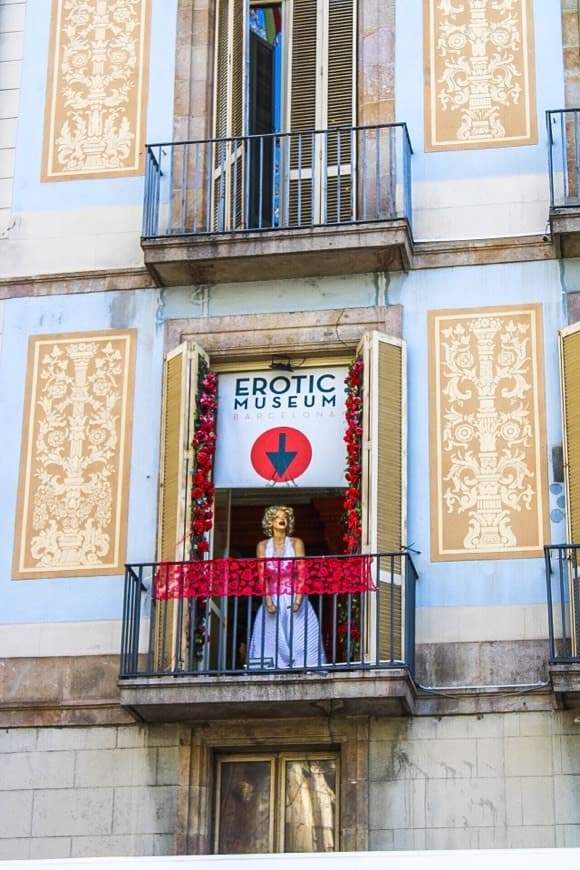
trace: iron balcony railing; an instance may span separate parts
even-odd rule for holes
[[[147,145],[146,151],[145,194],[142,236],[147,239],[178,235],[193,236],[251,231],[296,229],[312,227],[405,219],[411,224],[411,146],[406,124],[394,124],[243,136]]]
[[[580,208],[579,174],[580,170],[580,109],[566,109],[564,110],[550,110],[546,112],[550,193],[550,208]]]
[[[370,584],[366,592],[321,593],[306,595],[295,612],[296,594],[272,595],[275,614],[267,614],[267,600],[261,595],[180,595],[176,597],[159,597],[160,581],[169,572],[183,574],[191,563],[148,563],[126,565],[120,675],[121,679],[165,675],[215,675],[307,671],[406,667],[412,675],[414,668],[415,632],[415,584],[417,576],[411,557],[406,552],[367,556]],[[348,562],[361,557],[341,556],[302,560],[323,565],[326,558],[348,571]],[[300,577],[301,559],[280,559]],[[209,571],[223,559],[206,565]],[[260,560],[241,560],[245,563]]]
[[[549,644],[550,660],[554,662],[580,662],[580,545],[549,545],[544,548],[546,572]]]

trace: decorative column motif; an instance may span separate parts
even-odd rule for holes
[[[17,578],[120,573],[124,561],[135,338],[134,331],[33,338],[30,349],[13,576]]]
[[[432,446],[432,467],[433,557],[437,559],[537,555],[544,541],[546,504],[543,399],[540,309],[535,306],[528,309],[430,314],[432,424],[437,436]]]
[[[53,0],[49,80],[47,92],[43,181],[65,179],[137,174],[143,171],[143,155],[148,59],[150,0]]]
[[[532,12],[529,0],[424,0],[425,67],[428,72],[426,87],[426,150],[529,144],[537,141],[537,134],[534,102],[535,98]]]

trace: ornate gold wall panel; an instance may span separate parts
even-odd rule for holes
[[[522,145],[538,142],[535,102],[534,43],[532,0],[424,0],[425,132],[425,151]]]
[[[150,0],[53,0],[48,81],[45,116],[42,181],[69,180],[75,178],[126,176],[143,172],[145,119],[149,62]]]
[[[60,576],[85,576],[122,573],[125,556],[136,338],[136,330],[32,336],[29,347],[13,572],[14,579]]]
[[[431,547],[433,560],[452,560],[540,556],[548,538],[546,450],[541,305],[429,312],[429,332],[431,483]]]

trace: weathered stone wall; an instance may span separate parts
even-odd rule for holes
[[[580,104],[580,11],[578,0],[562,0],[562,19],[565,97],[567,108],[578,108]]]
[[[358,114],[356,122],[360,125],[369,125],[391,123],[395,121],[395,0],[387,0],[379,4],[372,0],[359,0],[358,73],[359,77]]]
[[[371,850],[394,849],[447,849],[550,847],[580,846],[580,724],[574,723],[574,713],[569,712],[543,712],[380,720],[371,722],[369,777],[369,845]]]
[[[123,855],[175,855],[175,831],[178,730],[172,727],[144,728],[129,726],[109,728],[25,728],[0,731],[0,859],[52,858]]]
[[[369,751],[369,848],[373,850],[580,846],[580,729],[573,712],[563,711],[371,720]],[[187,731],[179,726],[92,728],[32,728],[0,731],[0,859],[125,855],[175,855],[180,811],[186,805],[179,799],[180,787],[189,777],[178,745],[188,743]]]

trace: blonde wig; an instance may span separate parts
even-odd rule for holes
[[[262,523],[262,527],[264,532],[268,537],[272,537],[273,531],[272,523],[277,512],[282,511],[285,513],[287,521],[287,535],[292,535],[294,528],[294,512],[292,507],[281,505],[275,505],[267,508],[263,516]]]

